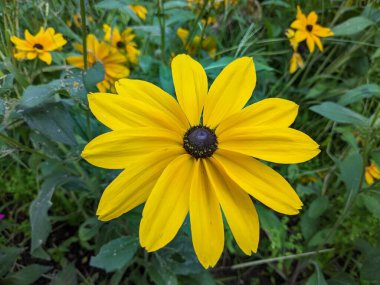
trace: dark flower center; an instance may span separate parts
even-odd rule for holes
[[[214,131],[207,127],[203,126],[194,126],[189,129],[185,134],[183,140],[183,146],[186,151],[191,155],[196,158],[204,158],[211,157],[216,150],[218,145],[217,138]]]
[[[306,28],[308,32],[312,32],[313,28],[313,25],[307,25]]]
[[[305,43],[304,41],[300,43],[299,44],[297,48],[297,52],[302,55],[306,55],[305,54],[307,50],[307,48]]]
[[[44,47],[40,44],[38,43],[33,46],[33,47],[37,49],[42,50],[43,48]]]
[[[125,46],[125,45],[122,41],[118,41],[116,45],[117,45],[118,48],[124,48]]]

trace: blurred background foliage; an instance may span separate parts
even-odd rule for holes
[[[375,176],[374,183],[366,183],[365,174],[370,164],[380,167],[380,29],[380,2],[375,0],[323,0],[297,1],[293,0],[191,1],[160,0],[156,1],[98,0],[83,1],[82,11],[86,18],[86,30],[82,29],[80,1],[27,1],[5,0],[0,3],[0,214],[0,284],[155,284],[160,285],[193,284],[284,284],[331,285],[380,284],[380,183]],[[321,145],[322,153],[310,162],[296,165],[274,165],[275,169],[284,175],[297,191],[304,203],[301,215],[288,217],[277,214],[256,202],[261,224],[261,240],[258,253],[250,257],[245,256],[236,245],[228,228],[226,228],[226,247],[221,259],[215,268],[206,271],[199,264],[192,248],[188,219],[175,240],[162,250],[149,254],[139,247],[138,232],[142,206],[111,222],[103,223],[97,220],[95,213],[102,190],[118,173],[94,167],[81,160],[80,153],[87,141],[107,130],[89,113],[86,96],[104,78],[104,66],[98,62],[85,71],[74,68],[66,63],[65,57],[76,54],[72,44],[82,41],[83,32],[95,34],[101,40],[103,36],[103,23],[122,30],[131,27],[136,35],[134,39],[140,52],[138,63],[130,66],[130,77],[151,81],[174,95],[170,66],[171,58],[176,54],[188,52],[202,64],[211,80],[236,56],[253,56],[256,65],[258,82],[250,103],[269,97],[287,98],[300,104],[300,111],[294,127],[307,133]],[[325,52],[316,51],[304,58],[305,67],[290,75],[288,70],[292,50],[284,33],[295,17],[297,4],[301,6],[304,12],[317,11],[322,26],[331,27],[336,35],[323,40]],[[36,33],[41,26],[54,28],[69,41],[62,50],[53,52],[53,65],[47,65],[40,61],[15,61],[10,35],[23,36],[24,28]],[[129,5],[143,5],[148,12],[144,19]]]

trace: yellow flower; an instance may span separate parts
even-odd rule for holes
[[[289,69],[290,74],[291,74],[295,73],[298,68],[301,68],[301,70],[304,66],[304,62],[302,58],[301,54],[295,51],[294,51],[292,56],[290,60],[290,64]]]
[[[35,36],[31,35],[29,31],[25,30],[24,34],[25,36],[25,40],[15,36],[11,36],[11,40],[15,45],[15,49],[14,57],[19,60],[23,60],[25,59],[32,60],[37,57],[41,60],[50,65],[52,61],[52,56],[50,52],[58,49],[65,45],[67,42],[60,33],[55,33],[55,30],[52,28],[48,28],[45,30],[42,26],[39,31]]]
[[[328,28],[323,27],[317,24],[318,16],[315,11],[310,12],[307,17],[303,14],[301,8],[297,5],[297,13],[296,20],[292,22],[291,27],[297,30],[295,34],[295,41],[300,42],[306,40],[307,45],[311,54],[315,50],[315,43],[321,51],[323,51],[323,47],[322,43],[320,39],[322,37],[328,37],[334,35],[332,31]]]
[[[194,36],[191,42],[187,44],[186,49],[187,53],[193,56],[200,47],[206,51],[207,51],[210,57],[214,59],[216,52],[216,43],[214,39],[212,37],[208,36],[203,39],[202,44],[201,41],[201,37],[199,36]],[[178,28],[176,33],[177,35],[181,40],[184,46],[186,45],[187,39],[189,35],[189,30],[182,28]]]
[[[146,7],[141,5],[129,5],[128,7],[141,19],[145,21],[146,19],[147,12],[148,12]]]
[[[380,179],[380,171],[378,167],[372,162],[371,161],[370,165],[365,168],[365,178],[366,182],[368,185],[372,185],[374,182],[374,180]]]
[[[214,266],[220,257],[224,247],[224,231],[222,210],[237,243],[244,253],[249,255],[257,250],[259,239],[259,219],[250,195],[277,212],[290,215],[298,214],[303,204],[295,191],[283,177],[258,159],[279,163],[300,163],[308,160],[319,154],[318,144],[305,134],[289,127],[295,119],[299,107],[291,101],[277,98],[265,99],[248,107],[243,108],[251,97],[256,83],[256,73],[252,58],[246,57],[237,59],[224,68],[208,90],[208,79],[202,66],[188,55],[177,55],[172,62],[172,72],[177,100],[160,88],[146,81],[127,79],[120,80],[115,85],[118,94],[96,93],[88,95],[90,109],[96,118],[112,130],[93,139],[82,152],[82,157],[95,166],[111,169],[126,169],[105,189],[96,212],[100,220],[107,221],[118,217],[145,202],[139,232],[140,242],[149,252],[158,250],[168,244],[175,236],[189,212],[193,245],[198,258],[204,267]]]
[[[105,42],[99,42],[93,34],[89,34],[86,41],[87,43],[87,62],[89,67],[93,66],[97,62],[102,63],[105,71],[105,77],[103,81],[97,84],[98,89],[103,92],[112,88],[113,84],[116,80],[121,78],[128,77],[131,71],[122,63],[125,63],[127,59],[124,55],[120,53],[117,49],[112,47]],[[68,63],[79,68],[84,68],[84,60],[83,56],[68,56],[67,59]],[[74,46],[79,52],[83,53],[83,46],[80,44],[74,44]]]
[[[285,34],[286,34],[287,37],[294,51],[296,51],[298,47],[299,43],[300,42],[296,41],[295,36],[295,31],[291,29],[287,29]]]
[[[135,35],[132,30],[133,29],[128,28],[124,30],[121,35],[117,27],[112,29],[109,25],[105,24],[103,26],[104,34],[105,32],[104,39],[105,41],[110,43],[114,47],[118,49],[118,50],[126,53],[126,56],[129,62],[136,64],[138,63],[138,56],[140,55],[140,51],[137,49],[137,45],[134,41]]]

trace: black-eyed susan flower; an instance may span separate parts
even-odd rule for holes
[[[365,168],[365,178],[366,182],[368,185],[372,185],[375,181],[376,180],[380,179],[380,171],[379,169],[374,162],[371,162],[370,165]]]
[[[188,44],[187,41],[189,34],[189,30],[182,28],[178,28],[176,32],[177,36],[181,39],[182,42],[185,47],[188,54],[193,55],[196,53],[199,48],[201,48],[207,52],[211,58],[214,58],[216,53],[216,46],[217,48],[216,42],[213,37],[207,36],[202,40],[201,41],[201,37],[197,35],[193,37],[192,42],[191,40]]]
[[[316,44],[320,50],[323,51],[323,45],[320,39],[322,37],[329,37],[334,35],[332,31],[329,28],[323,27],[317,24],[318,16],[315,11],[310,12],[307,17],[301,10],[300,6],[297,6],[297,13],[296,20],[291,23],[291,28],[296,29],[295,35],[295,39],[297,42],[301,42],[305,40],[310,52],[314,52],[315,46]]]
[[[60,48],[66,44],[67,42],[60,33],[56,33],[54,29],[50,27],[45,30],[42,26],[39,31],[36,35],[32,35],[27,29],[24,33],[25,39],[22,39],[15,36],[11,36],[11,41],[15,44],[15,48],[14,57],[18,60],[32,60],[38,57],[41,60],[50,65],[52,61],[52,57],[51,52]]]
[[[129,62],[136,64],[138,63],[138,56],[140,55],[140,51],[138,50],[136,42],[134,42],[135,37],[136,37],[132,30],[133,29],[128,28],[124,30],[120,33],[118,27],[111,28],[109,25],[105,24],[103,25],[104,35],[104,40],[110,43],[113,47],[117,48],[121,52],[125,54]]]
[[[305,134],[289,127],[297,116],[298,106],[290,101],[278,98],[266,99],[244,108],[251,96],[256,83],[256,73],[252,58],[246,57],[237,59],[224,68],[208,90],[208,79],[202,66],[188,55],[179,55],[172,60],[172,71],[177,100],[155,85],[141,80],[121,79],[115,85],[118,94],[96,93],[88,95],[90,109],[98,120],[110,128],[110,132],[100,135],[87,144],[82,153],[84,159],[96,166],[111,169],[126,169],[105,189],[96,212],[100,220],[107,221],[118,217],[145,202],[139,233],[141,245],[149,251],[155,251],[167,245],[176,235],[188,213],[190,217],[192,239],[196,254],[204,267],[214,266],[221,255],[224,245],[224,231],[222,210],[237,243],[244,253],[249,255],[257,250],[259,239],[259,219],[251,196],[279,213],[294,215],[299,213],[302,203],[295,191],[283,177],[258,159],[279,163],[300,163],[308,160],[319,154],[318,144]]]
[[[129,5],[128,7],[141,19],[145,21],[146,20],[146,16],[148,12],[147,8],[145,6],[141,5]]]
[[[97,84],[99,91],[104,92],[111,89],[114,83],[117,79],[128,77],[131,71],[123,64],[127,61],[127,58],[115,48],[103,41],[99,42],[94,34],[89,34],[86,39],[87,47],[87,62],[89,67],[93,66],[97,62],[102,63],[105,71],[105,76],[104,80]],[[84,57],[81,55],[78,56],[70,56],[66,59],[68,63],[79,68],[84,69]],[[73,45],[79,52],[83,53],[83,46],[78,43]]]

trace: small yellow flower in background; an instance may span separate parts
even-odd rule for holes
[[[127,58],[116,49],[105,42],[104,41],[100,42],[97,39],[94,34],[89,34],[86,41],[87,45],[87,59],[88,67],[92,66],[97,62],[102,63],[105,71],[105,77],[103,81],[97,84],[98,89],[102,92],[109,90],[113,87],[114,82],[118,79],[128,77],[131,71],[123,64],[127,62]],[[83,56],[70,56],[65,60],[70,64],[79,68],[84,69],[84,60]],[[79,52],[83,53],[83,46],[77,43],[73,45]]]
[[[187,53],[191,55],[194,55],[199,48],[201,48],[207,52],[211,58],[214,58],[216,53],[216,43],[214,39],[212,37],[208,36],[204,38],[202,42],[201,41],[201,37],[197,35],[193,37],[192,41],[185,46],[186,45],[189,34],[189,30],[182,28],[178,28],[176,33],[177,35],[181,40],[186,49]]]
[[[205,268],[215,265],[221,256],[224,246],[224,231],[222,211],[238,245],[247,256],[257,251],[259,239],[259,219],[251,196],[279,213],[294,215],[299,213],[302,203],[295,191],[283,177],[258,159],[279,163],[300,163],[315,157],[320,151],[317,143],[304,133],[289,127],[298,115],[298,105],[285,99],[273,98],[263,100],[244,108],[251,97],[256,84],[256,72],[252,58],[244,57],[237,59],[225,67],[208,90],[208,78],[202,66],[188,55],[177,55],[172,62],[172,73],[177,100],[160,88],[146,81],[127,79],[118,80],[115,85],[117,94],[95,93],[88,95],[90,109],[97,119],[112,130],[93,139],[82,152],[82,157],[95,166],[111,169],[125,169],[105,190],[99,203],[97,214],[102,221],[108,221],[116,218],[145,202],[139,232],[141,245],[151,252],[162,248],[174,238],[189,212],[193,245],[198,259]]]
[[[295,73],[298,68],[303,68],[304,66],[304,62],[301,53],[303,50],[303,43],[300,44],[299,42],[295,40],[295,31],[291,29],[287,29],[286,34],[289,40],[291,47],[292,45],[293,52],[292,56],[290,60],[289,70],[290,74],[291,74]]]
[[[77,28],[81,29],[82,25],[81,20],[81,15],[78,13],[72,17],[72,21],[70,20],[69,20],[65,23],[70,27],[71,27],[73,23]],[[94,21],[92,17],[92,16],[87,15],[86,18],[88,24],[93,23]]]
[[[323,51],[323,47],[322,43],[320,39],[322,37],[329,37],[334,35],[332,31],[329,28],[323,27],[317,24],[318,16],[315,11],[310,12],[307,17],[303,14],[301,8],[297,5],[297,13],[296,20],[291,23],[291,28],[296,29],[295,35],[294,36],[296,41],[300,43],[305,40],[310,52],[313,53],[316,44],[321,51]]]
[[[148,11],[146,7],[141,5],[129,5],[128,7],[141,19],[145,21],[146,20],[146,16]]]
[[[365,178],[366,182],[368,185],[372,185],[376,179],[377,180],[380,179],[380,171],[378,167],[376,166],[374,162],[371,162],[370,165],[365,168]]]
[[[11,36],[11,41],[15,44],[15,48],[14,57],[18,60],[25,60],[23,59],[32,60],[37,57],[41,60],[50,65],[52,61],[52,56],[50,52],[59,49],[67,43],[67,42],[60,33],[55,33],[55,30],[52,28],[48,28],[45,30],[42,26],[39,31],[35,36],[31,35],[29,31],[25,30],[24,34],[25,36],[25,40],[15,36]]]
[[[295,73],[298,68],[302,69],[303,67],[304,69],[304,62],[302,57],[300,53],[294,51],[292,56],[290,60],[290,64],[289,69],[290,74],[291,74]]]
[[[121,34],[117,27],[113,28],[104,23],[103,28],[105,34],[104,36],[104,40],[109,43],[120,51],[126,54],[128,61],[134,64],[138,64],[138,56],[140,55],[140,51],[137,48],[137,44],[133,41],[136,36],[130,28],[125,29]]]

